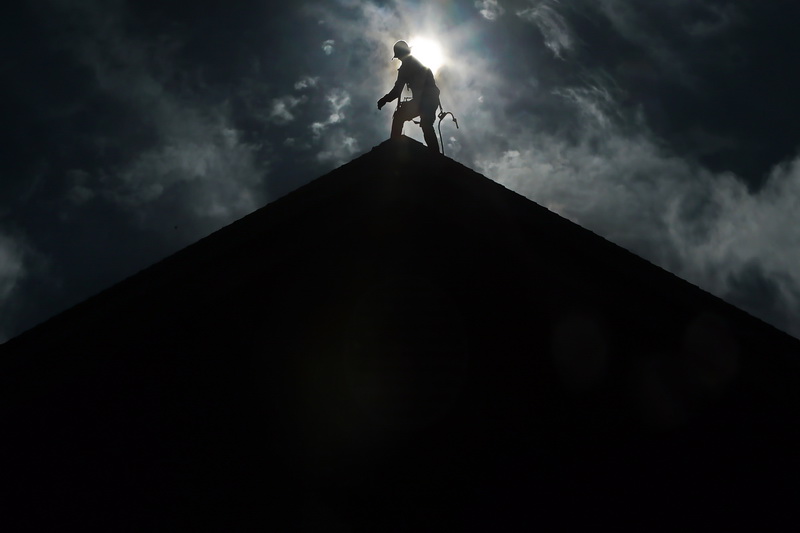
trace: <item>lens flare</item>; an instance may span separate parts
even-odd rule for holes
[[[435,41],[430,39],[419,37],[415,37],[409,41],[412,54],[426,66],[432,70],[435,75],[444,62],[444,56],[440,45]]]

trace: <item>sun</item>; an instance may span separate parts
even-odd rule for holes
[[[435,75],[444,62],[444,56],[440,45],[435,41],[430,39],[419,37],[414,37],[408,42],[411,49],[412,55],[419,59],[421,63],[431,69]]]

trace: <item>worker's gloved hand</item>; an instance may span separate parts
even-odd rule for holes
[[[377,106],[379,110],[387,103],[384,97],[381,97],[377,102]]]

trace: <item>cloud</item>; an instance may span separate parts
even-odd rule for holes
[[[321,48],[322,46],[322,49],[326,55],[330,55],[334,52],[334,48],[335,42],[333,39],[328,39],[323,42]]]
[[[487,20],[492,21],[496,21],[505,11],[503,7],[499,4],[498,0],[477,0],[474,5],[479,9],[479,13]]]
[[[586,123],[577,142],[555,136],[541,135],[514,139],[512,143],[524,148],[504,151],[499,157],[490,150],[475,162],[478,170],[539,203],[623,246],[711,292],[780,327],[796,336],[800,336],[800,326],[794,318],[800,313],[800,272],[795,268],[800,262],[800,228],[790,223],[800,204],[800,158],[774,168],[766,186],[758,192],[751,192],[743,182],[731,173],[715,174],[664,149],[645,132],[626,133],[618,126],[618,120],[605,118]]]
[[[517,11],[517,16],[523,19],[533,23],[538,27],[544,38],[545,45],[551,50],[556,57],[563,59],[565,53],[571,51],[574,46],[574,39],[565,18],[553,7],[558,4],[558,0],[544,0],[532,7]]]
[[[183,216],[190,215],[199,225],[202,220],[226,222],[248,213],[258,207],[262,201],[258,192],[264,172],[254,160],[259,146],[240,141],[238,130],[228,128],[223,118],[194,117],[195,134],[176,137],[153,149],[143,152],[129,165],[113,175],[111,184],[104,194],[119,204],[136,212],[140,221],[145,221],[175,202],[180,206]]]
[[[670,233],[686,271],[685,275],[697,283],[745,308],[795,335],[800,337],[800,325],[794,319],[800,310],[800,274],[796,267],[800,262],[800,228],[790,222],[800,206],[800,156],[773,169],[764,187],[754,193],[733,175],[715,176],[713,181],[682,202],[673,199],[667,214]]]
[[[315,137],[319,137],[323,132],[327,128],[342,121],[346,117],[344,112],[351,102],[351,98],[349,93],[343,89],[335,88],[328,92],[325,97],[325,100],[328,105],[329,111],[328,117],[323,121],[314,122],[311,126],[312,133]]]
[[[180,223],[187,239],[197,238],[251,211],[264,203],[263,182],[268,169],[265,154],[270,148],[264,141],[249,138],[236,126],[228,99],[206,96],[213,93],[201,78],[192,83],[179,83],[175,80],[192,78],[196,73],[175,67],[182,44],[175,38],[154,42],[134,32],[135,25],[124,23],[132,17],[121,3],[103,4],[89,2],[76,4],[55,2],[63,15],[76,23],[75,34],[63,39],[62,44],[78,62],[93,71],[95,85],[93,89],[125,110],[129,121],[117,134],[115,159],[93,168],[85,166],[67,171],[71,187],[66,196],[75,208],[97,199],[130,210],[132,220],[145,227],[164,229]],[[256,117],[266,122],[284,124],[294,119],[294,111],[307,97],[288,95],[271,100],[266,112]],[[241,89],[245,102],[255,106],[265,101],[266,86],[245,81]],[[145,131],[148,135],[125,139],[128,131]]]
[[[332,164],[336,166],[343,164],[349,160],[361,150],[357,140],[353,137],[341,130],[336,130],[323,138],[322,144],[322,148],[318,153],[316,157],[318,161]]]
[[[340,122],[344,117],[343,110],[350,105],[351,101],[350,95],[346,90],[340,89],[332,89],[326,96],[326,100],[330,106],[331,113],[328,120],[332,123]]]
[[[303,90],[303,89],[316,87],[319,80],[319,77],[304,76],[296,82],[295,81],[294,88],[296,90]]]
[[[580,113],[594,122],[602,128],[606,128],[610,126],[611,118],[608,116],[615,111],[613,102],[610,91],[604,86],[596,84],[586,86],[558,88],[553,91],[553,94],[560,96],[575,104]]]
[[[281,125],[293,121],[296,117],[291,113],[297,106],[303,103],[307,100],[305,96],[297,97],[289,95],[272,100],[268,119],[273,122]]]

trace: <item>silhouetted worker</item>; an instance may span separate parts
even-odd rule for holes
[[[394,44],[394,58],[400,59],[402,64],[398,70],[398,77],[393,89],[377,102],[378,110],[382,108],[385,104],[399,98],[405,85],[409,86],[412,92],[412,100],[404,102],[399,102],[398,107],[393,116],[391,132],[391,138],[401,137],[404,122],[419,117],[421,126],[426,144],[431,149],[439,153],[439,147],[433,124],[439,104],[439,90],[435,83],[433,73],[411,54],[410,46],[402,40]]]

